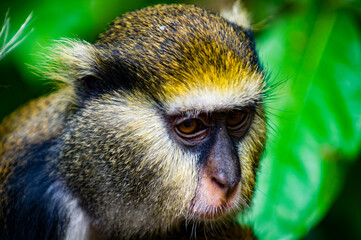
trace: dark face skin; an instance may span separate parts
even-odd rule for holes
[[[178,142],[188,148],[203,152],[199,160],[199,180],[196,196],[190,211],[203,218],[216,218],[222,214],[226,209],[232,207],[235,201],[241,178],[241,165],[236,148],[236,145],[247,132],[252,121],[254,115],[252,108],[242,108],[233,110],[221,111],[212,113],[184,114],[169,117],[173,136]],[[197,195],[202,195],[202,198],[210,199],[206,210],[199,206],[193,209],[197,201]],[[209,207],[216,209],[213,212]]]

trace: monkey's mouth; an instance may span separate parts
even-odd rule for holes
[[[220,218],[223,216],[228,215],[236,210],[240,196],[240,187],[237,185],[230,194],[220,194],[219,192],[207,191],[203,192],[201,187],[201,190],[196,192],[196,194],[192,201],[190,205],[189,211],[194,217],[206,220],[210,220]]]

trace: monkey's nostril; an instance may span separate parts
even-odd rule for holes
[[[226,182],[224,180],[214,177],[212,177],[212,182],[217,185],[220,189],[225,190],[227,187],[228,189]]]
[[[211,181],[214,186],[220,190],[226,198],[228,198],[233,195],[236,190],[240,180],[239,178],[227,176],[227,174],[221,173],[216,173],[218,174],[213,174],[213,176],[211,176]]]
[[[238,182],[234,185],[231,186],[233,187],[229,187],[226,193],[226,197],[227,199],[232,198],[232,197],[235,193],[237,191],[237,187],[239,182]]]

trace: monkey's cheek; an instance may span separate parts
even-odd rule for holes
[[[233,189],[226,191],[218,186],[209,178],[203,178],[200,182],[194,198],[192,200],[189,210],[193,217],[203,220],[213,220],[217,219],[234,212],[238,205],[237,203],[240,201],[240,194],[241,188],[239,182]]]

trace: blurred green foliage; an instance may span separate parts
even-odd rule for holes
[[[273,95],[266,99],[267,115],[270,123],[267,147],[260,171],[257,190],[251,211],[238,219],[252,225],[261,239],[298,239],[307,235],[306,239],[361,239],[361,203],[360,178],[357,170],[361,171],[361,164],[356,162],[360,156],[361,136],[361,2],[348,0],[317,1],[305,0],[255,0],[242,1],[251,14],[255,28],[256,41],[261,60],[270,75],[270,85],[285,82],[274,88]],[[27,101],[51,90],[51,86],[43,83],[41,77],[33,75],[26,64],[35,65],[39,59],[39,52],[47,51],[43,48],[51,45],[52,41],[65,37],[81,38],[93,43],[96,38],[116,16],[128,11],[162,2],[141,0],[133,1],[106,0],[76,1],[15,0],[0,2],[0,16],[10,9],[11,29],[14,34],[31,11],[35,15],[30,27],[35,29],[21,45],[0,62],[0,119]],[[204,1],[182,1],[207,6],[210,2]],[[320,226],[312,230],[327,215]],[[337,234],[338,229],[347,233]],[[342,190],[346,180],[347,187]],[[173,1],[161,1],[168,4]]]
[[[265,239],[290,239],[303,237],[311,227],[322,219],[340,192],[346,172],[351,163],[359,157],[361,142],[361,53],[360,12],[349,2],[330,2],[301,1],[297,2],[289,2],[286,12],[276,19],[269,28],[258,35],[258,46],[269,69],[277,72],[277,79],[288,79],[281,90],[275,94],[285,95],[268,104],[272,107],[283,110],[269,117],[277,133],[270,136],[259,180],[259,186],[252,211],[248,220]],[[360,191],[359,187],[355,184],[355,191]]]

